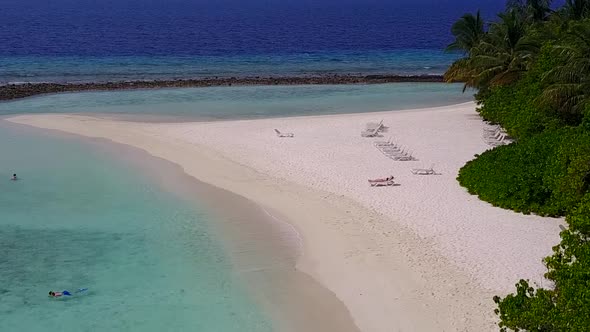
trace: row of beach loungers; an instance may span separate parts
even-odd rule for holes
[[[375,147],[387,157],[395,161],[415,161],[417,160],[408,149],[402,146],[390,141],[376,141],[374,143]]]
[[[386,156],[395,161],[416,161],[417,159],[405,148],[389,140],[390,141],[375,141],[373,145]],[[362,137],[376,137],[380,136],[380,132],[385,131],[386,128],[383,124],[383,120],[378,123],[368,123],[364,131],[360,132]],[[388,177],[373,179],[369,179],[368,182],[371,187],[395,186],[400,185],[394,182],[394,176],[388,176]],[[411,170],[412,174],[417,175],[434,175],[439,174],[433,170],[434,164],[429,168],[415,168]],[[283,138],[293,138],[295,134],[282,132],[277,129],[273,129],[278,137]]]
[[[384,155],[393,160],[398,161],[413,161],[418,160],[413,157],[411,153],[404,148],[390,141],[376,141],[374,144]],[[375,137],[382,136],[379,134],[387,128],[383,124],[383,119],[378,123],[367,123],[365,130],[361,132],[361,137]]]
[[[375,141],[374,146],[387,157],[395,161],[416,161],[417,159],[405,148],[389,140],[390,141]],[[376,137],[380,136],[380,132],[386,128],[382,121],[378,123],[368,123],[365,130],[361,132],[361,137]],[[368,182],[371,187],[382,187],[395,186],[399,185],[394,180],[394,176],[387,176],[389,177],[374,179],[369,179]],[[437,174],[431,165],[430,169],[412,169],[411,172],[416,175],[432,175]]]
[[[498,125],[490,126],[483,129],[483,133],[482,137],[484,141],[488,145],[493,147],[497,146],[510,144],[513,141],[506,131],[502,127]]]
[[[405,148],[391,141],[391,139],[388,141],[375,141],[374,146],[387,157],[395,161],[416,161],[417,159]],[[361,132],[361,137],[376,137],[380,136],[380,132],[386,128],[382,121],[378,123],[368,123],[365,130]],[[368,182],[371,187],[376,187],[395,186],[399,185],[394,180],[394,176],[387,176],[389,177],[374,179],[369,179]],[[433,170],[434,164],[429,168],[415,168],[411,170],[412,174],[417,175],[434,175],[439,174]]]

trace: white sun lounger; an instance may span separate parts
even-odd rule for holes
[[[499,125],[494,125],[496,126],[491,126],[483,129],[482,137],[485,142],[492,147],[509,144],[513,141],[505,130]]]
[[[410,154],[409,155],[395,156],[389,157],[395,161],[416,161],[417,159]]]
[[[434,175],[438,174],[434,171],[433,166],[435,165],[430,165],[432,166],[428,169],[424,169],[416,168],[411,170],[411,172],[415,175]]]
[[[387,141],[376,141],[373,143],[375,147],[383,147],[396,146],[396,144],[391,141],[391,139]]]
[[[384,147],[380,147],[379,150],[385,153],[391,152],[395,153],[396,152],[403,152],[403,150],[401,147],[395,146],[382,146]]]
[[[375,137],[379,135],[379,132],[383,127],[382,121],[373,128],[369,129],[367,129],[361,132],[361,136],[364,137]]]
[[[493,146],[506,145],[512,143],[512,141],[508,135],[509,134],[503,133],[497,139],[493,140],[489,140],[487,143],[488,145]]]
[[[375,122],[371,122],[366,124],[366,130],[373,130],[377,128],[379,128],[381,129],[383,121],[382,119],[379,123]]]
[[[387,157],[393,160],[398,161],[413,161],[417,160],[416,158],[412,156],[412,153],[405,149],[396,145],[392,145],[394,146],[377,146],[377,147],[381,153],[382,153]]]
[[[390,186],[394,186],[395,184],[396,183],[392,180],[388,181],[374,182],[372,182],[370,184],[371,187],[375,187]]]
[[[294,137],[294,134],[292,133],[283,133],[278,130],[279,129],[274,129],[274,130],[278,137],[286,137],[290,138]]]

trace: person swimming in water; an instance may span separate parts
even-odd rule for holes
[[[49,296],[53,297],[70,296],[72,295],[69,291],[65,290],[61,292],[59,292],[49,291]]]
[[[13,181],[17,181],[18,179],[17,175],[15,174],[17,173],[13,174],[12,178],[10,179]]]
[[[49,296],[56,298],[64,296],[72,296],[75,294],[76,294],[81,293],[88,291],[88,288],[80,288],[74,292],[74,294],[71,293],[69,291],[65,290],[61,292],[59,292],[49,291]]]

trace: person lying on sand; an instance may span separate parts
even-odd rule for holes
[[[394,176],[390,176],[386,178],[376,179],[370,179],[367,181],[372,182],[383,182],[392,181],[394,178]]]

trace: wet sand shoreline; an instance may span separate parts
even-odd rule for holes
[[[39,129],[4,121],[4,123],[21,128],[22,132],[42,130],[51,136],[57,136],[80,141],[94,149],[105,152],[109,158],[114,158],[128,165],[150,180],[157,189],[171,193],[178,199],[207,210],[207,221],[216,239],[220,240],[231,262],[235,283],[241,284],[269,318],[278,331],[332,331],[357,332],[358,330],[347,308],[333,293],[311,277],[296,268],[297,261],[303,252],[303,244],[299,234],[286,220],[279,218],[256,203],[231,192],[200,181],[184,172],[181,166],[168,160],[151,155],[142,149],[101,138],[91,138],[50,129]]]

